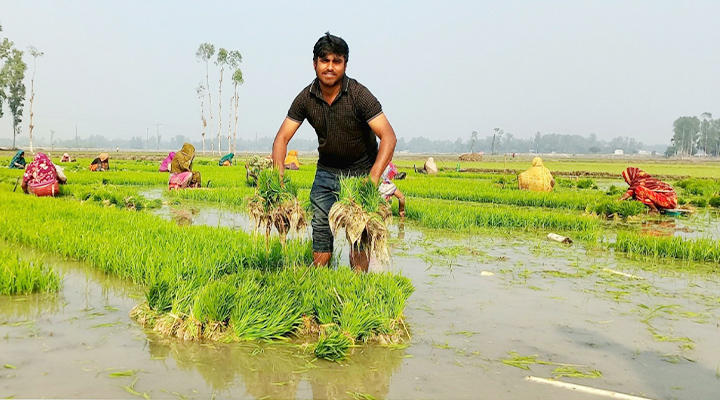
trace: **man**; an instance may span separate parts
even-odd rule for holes
[[[344,40],[328,32],[316,42],[313,51],[313,66],[317,78],[295,98],[276,136],[273,146],[273,161],[282,176],[288,143],[306,118],[318,134],[319,161],[310,197],[313,208],[313,253],[314,265],[325,266],[330,262],[333,249],[333,238],[328,221],[329,210],[338,199],[339,179],[344,176],[368,176],[376,185],[392,157],[397,140],[395,134],[378,101],[369,90],[355,80],[345,75],[349,53],[348,45]],[[367,271],[369,261],[367,252],[350,250],[350,264],[357,270]],[[379,147],[376,138],[380,139]]]

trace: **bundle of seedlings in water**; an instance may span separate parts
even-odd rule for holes
[[[278,232],[283,243],[288,233],[304,233],[307,226],[307,218],[306,213],[297,197],[297,188],[292,184],[287,176],[281,178],[277,169],[266,169],[259,172],[255,194],[247,199],[248,211],[255,225],[256,230],[264,229],[267,238],[274,226]]]
[[[381,197],[376,186],[369,178],[355,177],[348,177],[340,180],[339,200],[333,205],[329,213],[329,222],[333,235],[341,228],[345,229],[347,240],[353,248],[364,250],[375,256],[382,263],[386,263],[390,259],[388,247],[388,232],[387,225],[391,222],[392,214],[389,204]]]

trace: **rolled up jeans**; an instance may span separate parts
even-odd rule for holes
[[[351,171],[339,173],[329,171],[318,167],[310,194],[310,199],[313,210],[313,216],[311,224],[312,228],[313,248],[313,252],[332,252],[334,239],[329,224],[328,218],[329,212],[332,206],[338,199],[340,188],[340,179],[349,176],[360,176],[367,175],[369,172]]]

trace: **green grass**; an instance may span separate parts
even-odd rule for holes
[[[39,292],[54,293],[59,290],[61,279],[57,273],[50,267],[45,266],[38,258],[30,261],[21,261],[19,253],[6,249],[0,249],[0,295],[24,295]]]

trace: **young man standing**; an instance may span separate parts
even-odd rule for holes
[[[306,118],[313,127],[318,137],[319,159],[310,197],[313,208],[312,228],[314,265],[325,266],[331,259],[333,248],[333,238],[328,221],[329,210],[338,199],[339,179],[344,176],[368,176],[376,185],[392,157],[397,139],[391,126],[384,114],[381,105],[369,90],[355,80],[345,75],[349,53],[348,44],[341,38],[327,33],[315,43],[313,54],[313,66],[317,78],[295,98],[276,136],[273,146],[273,161],[282,176],[288,143]],[[367,271],[369,260],[366,252],[351,249],[350,264],[357,270]],[[380,139],[379,147],[376,137]]]

